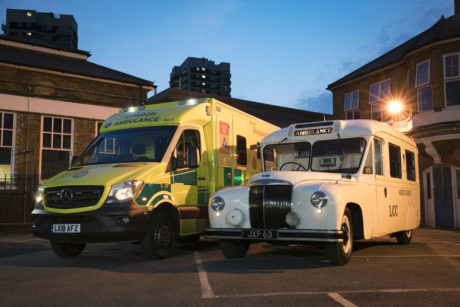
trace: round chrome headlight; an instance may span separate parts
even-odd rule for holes
[[[218,196],[214,197],[212,197],[210,201],[210,206],[214,211],[219,212],[223,210],[225,206],[225,203],[223,198]]]
[[[328,201],[328,199],[327,195],[323,192],[319,191],[315,192],[311,195],[311,204],[315,207],[319,209],[325,207]]]

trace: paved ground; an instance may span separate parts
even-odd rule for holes
[[[353,258],[349,264],[343,267],[331,266],[318,246],[271,249],[262,243],[252,245],[245,260],[227,261],[221,254],[216,241],[201,240],[198,245],[183,245],[177,247],[172,257],[161,261],[149,261],[143,258],[140,247],[130,244],[90,244],[79,257],[63,259],[52,254],[47,241],[35,238],[26,233],[0,233],[0,306],[40,305],[55,306],[69,305],[74,306],[103,304],[118,305],[211,305],[277,306],[284,305],[339,306],[447,306],[460,305],[460,231],[419,229],[415,232],[412,244],[405,246],[397,245],[394,239],[384,237],[369,241],[356,242]]]

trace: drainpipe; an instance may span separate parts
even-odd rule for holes
[[[30,98],[31,88],[29,85],[28,90],[27,104],[26,125],[26,139],[25,160],[25,165],[24,186],[24,192],[26,193],[27,189],[27,185],[28,181],[27,176],[28,172],[27,167],[28,169],[28,156],[29,148],[28,150],[29,142],[29,124],[30,104]],[[23,223],[27,222],[26,221],[26,204],[27,198],[28,197],[24,196],[23,207]]]

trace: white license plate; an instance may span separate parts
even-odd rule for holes
[[[50,230],[54,233],[80,233],[80,224],[52,224],[52,229]]]

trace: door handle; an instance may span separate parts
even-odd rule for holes
[[[206,180],[206,178],[204,177],[199,177],[196,179],[201,180]]]
[[[384,195],[386,199],[387,196],[387,189],[385,186],[384,191]]]

